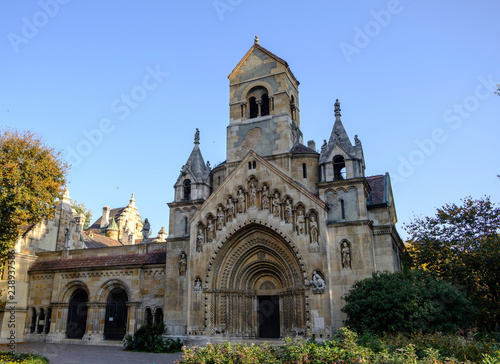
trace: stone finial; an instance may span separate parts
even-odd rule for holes
[[[134,207],[135,207],[135,201],[134,194],[133,192],[129,201],[129,206]]]
[[[256,34],[254,41],[254,44],[259,44],[259,38]]]
[[[341,115],[340,111],[341,111],[340,107],[340,103],[338,99],[336,99],[336,101],[334,105],[335,109],[334,108],[335,115],[338,119]]]
[[[194,138],[194,142],[195,144],[199,144],[200,142],[200,133],[198,128],[196,128],[195,136]]]

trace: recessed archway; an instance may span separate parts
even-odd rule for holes
[[[125,290],[120,287],[114,287],[109,293],[106,302],[106,310],[104,332],[104,338],[107,340],[122,340],[125,335],[127,326],[127,308],[126,303],[128,300],[128,296]]]
[[[306,329],[306,316],[304,273],[294,248],[283,236],[269,228],[258,224],[251,224],[232,235],[218,251],[210,266],[206,282],[205,299],[207,306],[205,321],[208,334],[224,334],[243,337],[277,337],[292,334],[297,328]],[[261,325],[264,318],[269,319],[271,323],[265,327]]]
[[[85,332],[87,319],[87,309],[88,295],[86,291],[82,288],[78,288],[73,292],[69,301],[68,310],[68,314],[66,330],[66,334],[67,338],[74,339],[82,339]]]

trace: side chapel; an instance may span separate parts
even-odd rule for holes
[[[126,333],[132,334],[145,322],[165,322],[168,336],[184,338],[187,344],[230,339],[275,338],[290,336],[329,338],[344,322],[342,298],[356,281],[369,277],[376,271],[399,271],[404,245],[395,227],[397,219],[389,174],[365,177],[365,162],[361,140],[355,135],[353,144],[343,125],[339,100],[334,103],[334,121],[330,136],[317,152],[314,140],[304,145],[300,124],[299,83],[285,61],[261,46],[256,36],[255,42],[228,77],[230,92],[226,160],[212,168],[204,161],[200,147],[200,132],[196,130],[193,149],[175,184],[174,202],[169,203],[169,236],[162,227],[157,239],[148,239],[133,196],[126,207],[117,209],[103,208],[103,216],[84,232],[82,216],[72,212],[67,192],[55,219],[29,228],[16,245],[17,279],[16,340],[58,342],[70,339],[88,343],[122,339]],[[9,341],[9,310],[0,313],[0,341]],[[7,288],[7,281],[2,277],[0,288]]]

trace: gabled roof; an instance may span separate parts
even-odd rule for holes
[[[218,187],[207,199],[196,213],[197,214],[201,213],[205,206],[212,202],[211,201],[219,196],[219,191],[223,189],[234,177],[238,173],[241,168],[245,168],[250,158],[255,158],[260,163],[278,175],[287,183],[298,190],[316,204],[325,210],[329,210],[327,204],[317,196],[311,192],[303,185],[294,180],[284,173],[277,167],[259,155],[251,149],[247,154]]]
[[[268,50],[261,46],[258,42],[258,38],[256,36],[256,40],[253,45],[228,76],[229,79],[243,66],[246,61],[254,51],[256,49],[261,51],[268,56],[284,66],[290,74],[290,75],[297,84],[298,85],[300,84],[291,71],[287,62]]]
[[[99,234],[95,234],[87,230],[87,231],[82,232],[83,242],[87,248],[101,248],[106,247],[123,246],[123,244],[119,241],[111,238],[104,235]]]

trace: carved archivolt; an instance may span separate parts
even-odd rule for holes
[[[257,317],[253,309],[253,305],[260,291],[272,289],[272,294],[279,296],[281,306],[283,310],[281,327],[284,333],[289,332],[297,327],[307,327],[306,285],[307,275],[303,260],[299,253],[297,248],[290,239],[270,227],[257,224],[254,222],[243,227],[223,242],[219,243],[208,264],[207,273],[203,287],[205,310],[204,318],[207,329],[206,334],[222,333],[255,336]]]

